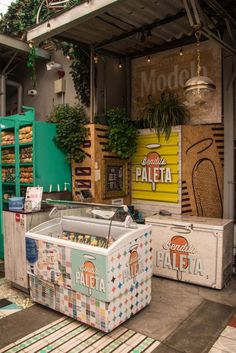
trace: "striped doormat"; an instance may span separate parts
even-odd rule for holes
[[[137,353],[143,352],[150,353],[161,343],[151,338],[121,326],[107,334],[82,323],[67,317],[63,317],[58,320],[24,337],[12,344],[0,350],[0,353],[14,353],[18,352],[31,353],[46,353],[50,352],[55,353],[76,353],[80,352],[87,353],[99,352],[110,353],[126,353],[130,352]]]

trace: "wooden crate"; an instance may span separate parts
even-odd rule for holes
[[[86,156],[85,160],[81,163],[72,162],[72,187],[73,199],[77,201],[81,201],[80,192],[82,190],[90,190],[92,197],[92,202],[99,203],[106,203],[111,204],[112,200],[123,199],[123,204],[130,204],[130,166],[128,162],[121,161],[119,157],[113,153],[106,151],[107,139],[106,135],[107,133],[107,126],[95,124],[87,124],[88,132],[88,137],[83,146]],[[109,164],[114,165],[124,165],[125,170],[124,181],[124,193],[115,192],[106,192],[105,184],[106,176],[105,169]]]
[[[213,124],[215,125],[182,126],[182,214],[187,214],[208,217],[223,217],[223,173],[224,151],[224,132],[222,124]]]

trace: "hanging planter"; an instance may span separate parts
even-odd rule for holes
[[[189,112],[185,104],[180,101],[178,96],[176,93],[168,91],[164,91],[161,95],[159,102],[149,103],[145,106],[141,115],[139,118],[141,121],[144,128],[153,128],[156,132],[159,140],[161,134],[164,134],[166,140],[168,140],[170,136],[171,130],[173,126],[180,125],[184,124],[189,117]]]

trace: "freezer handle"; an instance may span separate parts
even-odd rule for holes
[[[188,226],[183,226],[175,225],[177,226],[173,225],[175,226],[170,227],[171,230],[181,234],[190,234],[192,229],[193,229],[193,226],[192,225]]]

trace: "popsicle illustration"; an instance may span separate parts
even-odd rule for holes
[[[137,247],[139,246],[136,244],[130,248],[129,266],[130,272],[131,277],[135,279],[135,277],[137,274],[139,269],[138,256]]]
[[[149,152],[147,155],[147,160],[146,169],[148,177],[149,180],[150,178],[152,185],[152,191],[155,191],[156,187],[156,184],[154,180],[154,175],[155,173],[155,178],[156,180],[160,178],[160,168],[159,163],[160,155],[156,152]]]
[[[90,255],[84,255],[84,258],[89,259],[85,261],[83,265],[83,269],[86,286],[88,287],[89,295],[93,294],[92,293],[92,290],[95,286],[96,285],[95,274],[96,268],[93,262],[89,261],[91,260],[95,260],[95,257],[94,257]]]
[[[178,268],[178,270],[186,269],[188,267],[189,263],[188,258],[189,252],[187,251],[188,249],[188,243],[187,239],[181,236],[172,236],[170,243],[171,243],[170,251],[171,263],[173,267]],[[180,256],[183,255],[181,260],[180,262]],[[181,262],[181,267],[180,265]]]

